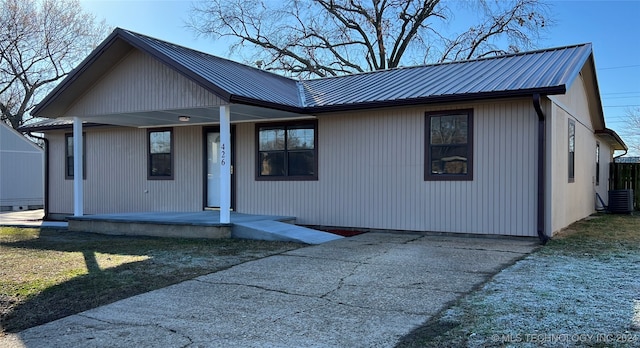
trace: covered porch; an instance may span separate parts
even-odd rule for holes
[[[85,158],[84,123],[144,129],[151,133],[168,133],[170,152],[164,152],[153,158],[171,158],[167,162],[172,170],[163,178],[152,177],[149,173],[144,180],[138,171],[133,179],[155,187],[170,187],[181,178],[174,175],[173,130],[213,126],[219,129],[216,180],[209,185],[217,190],[215,203],[201,206],[219,208],[215,223],[223,225],[232,223],[232,157],[231,124],[289,120],[315,117],[304,112],[301,108],[296,81],[233,62],[184,48],[124,30],[117,29],[34,109],[33,115],[73,122],[72,143],[65,146],[72,151],[66,155],[73,162],[67,164],[67,180],[73,181],[73,217],[81,222],[86,209],[92,213],[101,213],[100,209],[87,209],[87,187],[98,187],[102,182],[89,183],[84,177]],[[173,209],[168,206],[158,207],[150,204],[140,210],[148,209],[153,211]],[[144,150],[138,144],[137,152],[146,151],[148,159],[152,147],[148,140]],[[181,169],[189,167],[192,172],[196,170],[197,160],[188,165],[182,165]],[[165,134],[158,134],[163,145]],[[150,168],[151,160],[147,159],[146,167]],[[255,81],[263,81],[265,85],[258,85]],[[104,141],[102,147],[111,146]],[[144,160],[138,166],[145,167]],[[188,210],[198,209],[191,205]],[[131,183],[128,177],[123,180]]]

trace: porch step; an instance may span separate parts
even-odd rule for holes
[[[292,224],[269,220],[258,220],[260,221],[237,222],[233,224],[232,228],[231,237],[238,238],[274,241],[286,241],[310,244],[319,244],[333,240],[345,238],[341,236]]]

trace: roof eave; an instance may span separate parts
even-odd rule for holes
[[[302,114],[307,114],[311,113],[307,108],[303,108],[290,105],[283,104],[256,99],[251,98],[243,96],[235,95],[230,95],[229,100],[230,103],[234,103],[252,106],[262,107],[271,109],[284,111]]]
[[[624,142],[620,136],[613,130],[608,128],[605,128],[601,130],[597,130],[594,132],[596,135],[609,140],[608,142],[612,145],[614,150],[627,151],[628,147]]]
[[[433,96],[396,100],[387,100],[347,104],[332,105],[309,107],[305,108],[306,113],[313,113],[343,111],[351,111],[384,107],[409,106],[425,104],[464,102],[476,100],[482,100],[508,98],[523,97],[531,96],[535,94],[546,95],[566,94],[566,85],[560,85],[551,87],[516,90],[497,91],[478,93],[456,94]]]
[[[45,125],[39,126],[36,124],[32,126],[27,125],[19,127],[18,131],[27,133],[32,132],[38,132],[58,130],[67,130],[72,128],[73,126],[72,124],[56,125]],[[113,125],[108,125],[97,123],[83,122],[83,128],[90,128],[108,126],[113,127]]]

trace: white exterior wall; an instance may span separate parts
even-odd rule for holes
[[[607,199],[609,172],[609,164],[612,160],[612,151],[605,141],[600,141],[595,134],[588,106],[588,100],[584,82],[581,74],[574,82],[567,94],[559,96],[550,97],[551,105],[547,123],[550,148],[551,178],[550,187],[551,197],[549,211],[552,218],[548,234],[555,233],[572,223],[590,215],[595,212],[597,191],[606,203]],[[575,159],[575,182],[568,182],[568,125],[569,119],[574,120],[576,128]],[[596,142],[600,142],[600,180],[599,185],[595,185],[596,170],[595,153],[596,155]]]
[[[436,107],[421,107],[379,110],[319,116],[318,134],[319,181],[255,181],[255,124],[239,124],[236,130],[238,139],[236,156],[237,192],[237,210],[245,213],[292,215],[302,224],[390,229],[536,236],[536,132],[537,118],[530,99],[525,100]],[[431,111],[464,108],[474,108],[474,181],[424,181],[425,111]]]
[[[42,207],[44,197],[44,151],[36,145],[5,124],[0,124],[0,210],[14,210],[27,209],[31,206]]]
[[[84,182],[84,214],[155,211],[197,211],[203,209],[203,186],[202,127],[174,127],[174,180],[147,180],[147,129],[143,129],[119,127],[120,128],[85,128],[86,154],[86,178]],[[70,132],[52,132],[48,134],[50,149],[50,202],[49,210],[50,214],[73,215],[73,179],[65,179],[65,150],[64,146],[65,134]]]

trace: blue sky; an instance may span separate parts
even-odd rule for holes
[[[623,117],[628,106],[640,106],[640,0],[613,1],[593,0],[549,0],[552,6],[552,12],[556,22],[544,39],[540,44],[541,48],[562,46],[579,43],[591,42],[593,46],[600,90],[607,126],[619,132],[623,132],[624,126]],[[185,23],[189,15],[190,0],[81,0],[81,4],[86,11],[93,13],[99,18],[104,18],[109,26],[120,27],[219,56],[228,57],[228,42],[222,41],[215,42],[211,39],[197,38],[193,32],[186,28]]]

